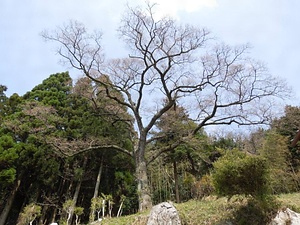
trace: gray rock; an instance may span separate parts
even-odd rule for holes
[[[268,224],[271,225],[287,225],[285,224],[294,225],[300,225],[300,214],[293,211],[288,208],[284,209],[286,210],[282,210],[278,211],[276,217]]]
[[[151,211],[147,223],[147,225],[181,225],[181,220],[180,222],[179,214],[176,208],[174,207],[172,203],[168,202],[163,202],[159,204],[154,206]]]

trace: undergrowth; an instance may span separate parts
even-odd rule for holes
[[[229,201],[226,197],[219,198],[212,196],[206,198],[202,200],[190,200],[190,201],[178,204],[174,204],[178,211],[183,225],[238,225],[262,225],[267,223],[270,219],[274,217],[278,209],[287,207],[297,212],[300,212],[300,193],[293,194],[286,194],[272,197],[263,201],[258,201],[254,199],[238,196],[234,196]],[[150,212],[146,212],[117,218],[106,219],[96,225],[146,225],[148,216]]]

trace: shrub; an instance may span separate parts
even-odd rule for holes
[[[247,224],[255,225],[268,224],[272,218],[274,218],[280,205],[278,201],[272,196],[266,196],[263,200],[263,201],[252,198],[248,200],[247,204],[243,205],[237,209],[238,210],[234,212],[232,216],[233,217],[231,221],[235,224],[244,225],[249,225]]]
[[[267,164],[265,159],[261,157],[257,156],[251,156],[246,154],[246,153],[235,150],[231,150],[233,151],[228,152],[212,165],[214,165],[214,171],[212,175],[212,179],[213,185],[217,194],[221,196],[226,196],[231,197],[234,195],[243,195],[247,196],[249,195],[255,198],[262,198],[269,193],[268,172]]]
[[[192,188],[192,193],[193,197],[197,199],[201,199],[205,197],[211,195],[214,190],[213,183],[212,185],[212,180],[210,175],[204,175],[199,181],[195,182]]]
[[[34,220],[41,215],[41,206],[39,206],[33,203],[32,203],[28,205],[23,209],[23,211],[20,215],[17,225],[25,225],[29,224],[32,225]]]

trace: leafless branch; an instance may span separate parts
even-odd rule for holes
[[[58,154],[65,157],[75,156],[76,155],[91,151],[110,149],[114,149],[115,150],[123,153],[131,157],[132,157],[132,153],[129,151],[116,145],[112,144],[100,143],[96,141],[92,140],[87,141],[77,140],[72,141],[66,140],[64,140],[60,138],[51,138],[47,140],[48,144],[49,144],[56,149]]]

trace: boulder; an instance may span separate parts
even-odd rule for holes
[[[287,225],[285,224],[294,225],[300,225],[300,214],[293,211],[288,208],[286,208],[286,209],[278,211],[275,218],[268,224],[271,225]]]
[[[159,204],[154,206],[151,211],[147,223],[147,225],[181,225],[181,220],[180,222],[179,214],[177,210],[172,203],[168,202],[163,202]]]

